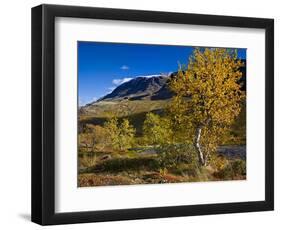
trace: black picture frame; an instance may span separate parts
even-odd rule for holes
[[[274,204],[274,19],[238,17],[162,12],[86,7],[51,5],[41,5],[32,8],[32,210],[32,221],[42,225],[65,224],[91,222],[124,220],[150,218],[156,218],[216,214],[274,210]],[[55,17],[62,17],[117,20],[145,22],[203,25],[249,28],[258,28],[265,29],[265,90],[266,94],[265,117],[266,126],[265,131],[265,201],[259,201],[195,205],[129,209],[62,213],[55,213],[55,98],[55,48],[54,44],[55,30]]]

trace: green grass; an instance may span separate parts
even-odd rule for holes
[[[84,114],[80,116],[81,120],[94,117],[95,118],[103,118],[107,117],[110,113],[114,112],[116,116],[120,117],[124,117],[129,116],[133,114],[137,114],[150,111],[160,110],[166,107],[169,101],[170,100],[139,100],[131,101],[127,100],[124,100],[120,101],[104,101],[98,102],[92,105],[85,108]]]

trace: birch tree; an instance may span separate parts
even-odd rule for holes
[[[114,150],[123,151],[131,147],[134,141],[135,131],[134,127],[129,123],[128,119],[123,119],[122,122],[118,122],[118,121],[117,117],[113,117],[106,122],[104,127],[108,136],[110,140],[110,144],[111,146]]]
[[[241,89],[239,81],[242,76],[240,69],[244,64],[237,57],[237,53],[233,49],[217,48],[212,49],[206,48],[196,48],[190,58],[187,69],[183,71],[180,69],[176,77],[171,80],[170,87],[175,94],[172,101],[176,106],[170,106],[170,108],[175,115],[181,119],[181,125],[183,125],[193,133],[193,143],[197,153],[199,163],[203,166],[207,165],[210,154],[214,153],[219,143],[235,119],[239,114],[241,109],[242,103],[245,97],[245,93]]]
[[[146,143],[154,145],[168,144],[171,142],[172,136],[172,131],[170,125],[169,119],[161,117],[159,115],[151,113],[146,113],[146,118],[144,122],[143,129],[144,136]]]

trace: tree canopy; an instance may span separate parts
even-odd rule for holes
[[[245,93],[241,89],[239,82],[242,76],[240,69],[244,64],[242,61],[237,59],[237,54],[229,49],[223,48],[204,48],[196,48],[189,60],[188,66],[186,70],[180,69],[177,76],[173,78],[170,84],[170,88],[175,94],[170,109],[170,113],[175,114],[179,122],[179,125],[183,125],[193,133],[194,139],[194,145],[197,149],[199,161],[202,165],[206,165],[209,155],[216,150],[216,147],[227,130],[239,114],[241,109],[241,103],[245,97]]]

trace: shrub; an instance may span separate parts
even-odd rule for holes
[[[147,113],[146,116],[143,127],[144,139],[148,144],[157,145],[171,142],[172,137],[172,133],[171,126],[169,119],[161,117],[159,115],[151,113]]]
[[[96,154],[91,154],[91,156],[89,156],[85,154],[84,153],[83,157],[80,157],[79,160],[79,166],[82,167],[86,167],[86,168],[94,166],[96,164],[97,160]]]
[[[193,146],[189,144],[171,144],[169,145],[163,145],[159,146],[156,150],[158,157],[159,166],[162,168],[171,168],[177,166],[181,163],[188,163],[190,164],[196,162],[196,158],[195,151]]]
[[[214,173],[214,176],[219,178],[222,179],[234,179],[240,177],[242,177],[246,175],[246,162],[243,160],[239,160],[241,159],[232,161],[228,164],[222,169]]]
[[[236,176],[238,175],[242,175],[245,176],[246,174],[246,161],[242,160],[236,160],[232,162],[232,167],[233,171]]]
[[[117,158],[114,158],[102,161],[96,164],[92,167],[87,168],[86,170],[82,170],[81,173],[102,173],[100,172],[114,173],[128,171],[132,171],[145,170],[143,169],[150,170],[157,170],[159,169],[157,160],[155,158],[151,157],[142,157],[130,158],[121,157]]]
[[[219,171],[223,169],[228,163],[228,161],[225,156],[217,154],[213,154],[212,156],[211,154],[210,161],[210,165],[215,171]]]
[[[118,120],[115,116],[105,123],[105,129],[109,138],[111,147],[115,150],[122,151],[124,151],[131,147],[134,141],[135,134],[135,130],[133,126],[130,124],[128,119],[123,119],[122,122],[118,122]]]

